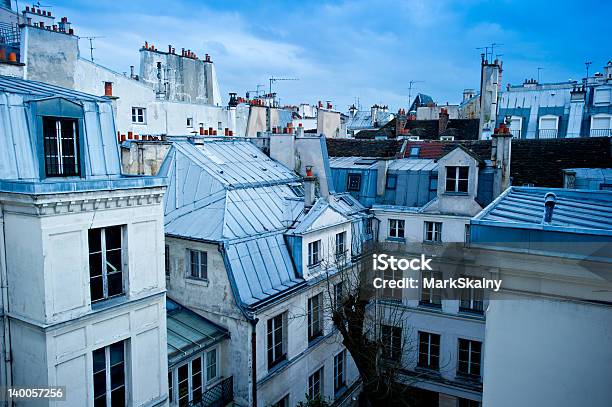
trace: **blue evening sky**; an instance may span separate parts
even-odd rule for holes
[[[343,111],[358,97],[364,109],[375,103],[387,104],[394,110],[407,104],[409,80],[424,81],[415,84],[413,92],[422,92],[433,96],[438,103],[459,102],[463,88],[478,88],[480,51],[476,49],[494,42],[504,44],[495,50],[504,61],[503,84],[518,84],[528,77],[535,77],[540,66],[540,80],[550,82],[584,77],[586,59],[592,61],[591,72],[599,71],[612,56],[610,37],[612,1],[562,1],[412,0],[398,2],[352,1],[343,2],[277,1],[146,1],[142,0],[89,2],[65,0],[59,1],[47,0],[56,16],[66,15],[73,23],[78,36],[96,35],[94,57],[98,62],[120,72],[129,72],[129,65],[138,65],[138,48],[147,40],[161,50],[167,49],[168,44],[192,49],[200,56],[209,53],[215,63],[223,97],[227,102],[227,92],[255,90],[258,84],[267,86],[270,75],[300,78],[298,82],[277,82],[274,87],[284,104],[330,100]],[[81,55],[89,56],[88,42],[81,40]]]

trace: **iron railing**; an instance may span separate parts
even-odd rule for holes
[[[189,403],[188,407],[224,407],[233,401],[234,396],[233,393],[233,376],[231,376],[222,380],[214,386],[204,392],[200,400],[195,400]]]
[[[20,33],[19,28],[16,24],[10,23],[0,23],[0,60],[4,61],[9,59],[9,55],[13,52],[16,56],[16,62],[20,61]]]
[[[590,132],[590,136],[593,137],[612,137],[612,129],[591,129]]]
[[[557,138],[558,133],[558,129],[540,129],[538,132],[538,138],[543,139],[548,139]]]

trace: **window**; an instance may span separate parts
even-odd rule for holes
[[[461,296],[460,300],[459,311],[464,312],[468,312],[482,314],[483,312],[483,290],[474,288],[465,288],[461,290]]]
[[[322,304],[322,294],[319,294],[309,299],[308,300],[308,340],[311,341],[323,335]]]
[[[389,190],[396,190],[397,184],[397,175],[393,174],[389,174],[388,176],[387,174],[386,185],[386,189]]]
[[[277,402],[271,405],[271,407],[290,407],[289,402],[289,394],[287,394],[281,399]]]
[[[439,370],[440,344],[440,335],[426,332],[419,331],[419,348],[418,367],[435,370]]]
[[[611,100],[612,93],[612,89],[608,88],[605,88],[601,89],[595,89],[594,92],[594,96],[593,103],[596,105],[603,105],[610,104]]]
[[[123,226],[111,226],[111,227],[91,229],[88,232],[89,258],[90,286],[91,302],[95,302],[124,294],[123,273],[124,266],[123,245]]]
[[[393,219],[389,219],[389,237],[392,238],[399,239],[403,239],[404,237],[404,230],[405,220]]]
[[[599,114],[591,116],[590,137],[608,137],[612,136],[612,116],[607,114]]]
[[[338,259],[340,259],[344,257],[346,253],[346,232],[336,233],[335,247],[336,251],[335,251],[337,260]]]
[[[94,400],[94,407],[115,407],[127,405],[126,396],[126,391],[125,342],[121,341],[105,347],[93,351],[93,378],[94,390],[93,394]]]
[[[207,252],[203,251],[193,250],[189,250],[190,264],[190,277],[198,279],[207,279]]]
[[[350,191],[354,191],[358,192],[360,191],[361,179],[361,175],[359,174],[348,174],[347,190]]]
[[[173,399],[173,376],[172,371],[169,371],[168,374],[168,379],[169,397],[169,402],[172,403]]]
[[[538,137],[541,138],[555,138],[557,137],[559,118],[558,116],[548,115],[539,118],[539,122]]]
[[[481,350],[482,344],[481,342],[464,339],[459,339],[458,342],[459,347],[458,364],[458,373],[471,376],[478,377],[480,376],[480,370]]]
[[[193,128],[193,119],[192,117],[188,117],[187,119],[186,117],[186,126],[189,128]]]
[[[206,373],[207,381],[210,382],[217,378],[218,374],[217,354],[217,350],[214,349],[206,353]]]
[[[311,267],[318,266],[321,261],[321,255],[320,250],[321,244],[321,240],[317,240],[308,244],[308,266]]]
[[[381,335],[383,351],[383,357],[389,360],[400,361],[402,354],[402,328],[394,326],[381,324]]]
[[[314,372],[309,378],[308,395],[310,399],[315,399],[323,396],[323,366],[321,368]]]
[[[340,390],[346,386],[346,380],[345,376],[346,366],[346,350],[343,350],[334,357],[334,392],[336,393]]]
[[[267,339],[268,361],[268,369],[269,369],[286,359],[286,347],[285,332],[286,316],[285,312],[272,318],[267,321]]]
[[[446,166],[446,192],[464,193],[468,193],[468,183],[469,167],[465,166]]]
[[[372,222],[372,218],[369,218],[365,219],[365,233],[366,235],[370,235],[373,233]]]
[[[165,245],[165,273],[166,277],[170,277],[170,250],[169,245]]]
[[[421,298],[419,304],[426,306],[440,308],[441,306],[441,289],[432,287],[426,288],[423,283],[425,279],[429,280],[433,278],[433,279],[438,280],[442,278],[441,273],[434,271],[422,271],[421,294]]]
[[[202,356],[201,358],[200,356],[176,368],[177,376],[178,405],[182,407],[202,400],[203,388]],[[172,374],[170,371],[169,376],[169,381],[172,382]],[[169,389],[171,399],[173,398],[172,391],[173,390]]]
[[[420,146],[414,146],[410,148],[409,157],[412,158],[418,158],[420,153]]]
[[[512,116],[510,120],[510,127],[509,127],[513,138],[520,138],[521,136],[522,125],[523,119],[521,116]]]
[[[223,130],[223,126],[222,122],[218,122],[218,127],[217,125],[218,130]]]
[[[45,168],[45,173],[47,177],[79,176],[80,172],[79,155],[79,142],[78,121],[75,119],[66,119],[50,117],[43,117],[43,129]]]
[[[334,306],[336,308],[342,305],[343,293],[343,282],[341,281],[333,286],[333,290]]]
[[[442,243],[442,222],[434,222],[424,221],[424,241],[432,243]]]
[[[458,400],[457,407],[481,407],[481,406],[480,402],[472,400],[462,398],[458,398]]]
[[[145,124],[146,122],[146,109],[141,107],[132,107],[132,123],[139,124]]]
[[[382,296],[385,300],[400,301],[402,300],[402,288],[392,288],[385,286],[382,291]],[[403,278],[403,271],[399,269],[394,270],[393,268],[387,267],[382,274],[383,279],[388,280],[399,280]]]

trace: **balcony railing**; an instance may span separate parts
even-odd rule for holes
[[[222,407],[226,406],[233,401],[234,396],[233,393],[233,376],[224,379],[217,384],[206,391],[202,396],[201,400],[195,400],[189,403],[188,407]]]
[[[538,132],[538,138],[543,139],[548,139],[557,138],[558,133],[558,129],[540,129]]]
[[[590,137],[612,137],[612,129],[591,129],[590,132]]]
[[[510,133],[512,134],[512,138],[520,139],[521,137],[521,130],[517,129],[510,129]]]

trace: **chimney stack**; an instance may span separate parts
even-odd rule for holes
[[[316,178],[313,174],[312,166],[306,166],[306,175],[304,178],[304,210],[307,212],[314,204],[315,198],[316,200],[315,193],[315,186]]]
[[[492,143],[492,151],[491,159],[494,170],[493,195],[494,200],[498,196],[510,186],[510,171],[511,149],[511,143],[512,135],[505,123],[501,123],[499,128],[494,129],[494,133],[491,137]]]
[[[438,135],[440,135],[446,131],[448,124],[449,120],[449,116],[448,111],[446,108],[441,108],[439,115]]]

